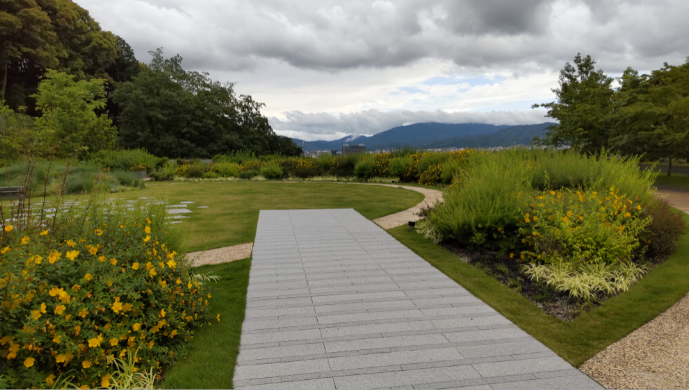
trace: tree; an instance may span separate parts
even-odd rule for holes
[[[551,90],[557,95],[557,101],[543,104],[535,104],[532,108],[543,107],[548,109],[546,117],[558,119],[559,123],[551,126],[543,139],[539,138],[534,139],[535,144],[559,147],[568,146],[585,153],[592,153],[608,148],[609,129],[607,121],[612,109],[614,91],[611,86],[613,79],[605,75],[604,71],[594,69],[595,61],[589,56],[583,58],[578,53],[574,60],[574,66],[567,62],[560,73],[559,82],[560,88]]]
[[[109,78],[106,69],[114,62],[117,55],[116,38],[109,32],[101,31],[99,24],[82,8],[70,0],[0,0],[0,56],[5,68],[3,90],[6,86],[6,100],[9,106],[15,109],[25,105],[29,114],[35,115],[33,95],[47,69],[56,69],[73,75],[79,80],[87,80],[91,78]]]
[[[274,134],[267,120],[260,112],[263,105],[244,95],[237,97],[231,83],[221,83],[210,79],[207,73],[184,70],[180,55],[165,59],[162,50],[158,49],[152,55],[151,63],[146,67],[142,67],[138,75],[128,82],[120,83],[114,93],[113,99],[122,112],[119,118],[119,141],[124,148],[144,148],[150,153],[160,156],[191,158],[203,158],[238,150],[248,150],[258,154],[278,153],[284,150],[294,154],[292,146]]]
[[[689,59],[682,66],[672,66],[665,63],[663,68],[654,71],[649,75],[640,75],[629,67],[620,80],[621,88],[615,99],[617,108],[612,116],[612,129],[610,143],[614,150],[626,155],[644,155],[646,159],[656,160],[662,158],[668,158],[668,175],[671,175],[673,158],[689,158]]]
[[[24,156],[31,156],[37,152],[37,136],[35,123],[35,119],[29,116],[15,112],[0,102],[0,150],[2,153],[0,156],[0,164],[13,162]]]
[[[116,131],[107,115],[97,115],[96,110],[102,109],[105,105],[103,84],[106,80],[100,79],[74,81],[74,76],[53,70],[49,70],[44,80],[39,85],[39,92],[35,96],[38,107],[42,115],[37,121],[44,149],[44,154],[60,157],[74,157],[81,158],[90,152],[95,152],[114,147],[116,139]]]

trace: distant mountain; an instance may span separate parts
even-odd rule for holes
[[[522,125],[509,127],[488,135],[461,136],[433,142],[428,144],[426,148],[447,148],[451,147],[464,148],[478,148],[501,147],[506,147],[514,145],[529,145],[532,140],[536,137],[542,137],[547,131],[547,127],[553,123],[544,123],[533,125]]]
[[[319,150],[341,150],[342,144],[365,144],[368,150],[409,146],[420,148],[425,147],[428,143],[454,137],[470,135],[487,135],[509,127],[505,125],[496,125],[469,123],[460,124],[432,123],[420,123],[404,126],[396,127],[372,136],[360,136],[352,139],[351,136],[332,141],[304,141],[304,151]],[[303,140],[293,139],[298,146],[302,145]]]
[[[305,141],[298,139],[293,139],[298,146],[304,145],[304,151],[323,150],[341,150],[343,144],[365,144],[368,150],[385,149],[407,146],[422,148],[468,147],[472,148],[506,146],[521,144],[528,145],[534,137],[543,135],[546,128],[552,123],[546,123],[535,125],[525,125],[517,126],[478,124],[473,123],[457,124],[434,123],[420,123],[398,127],[370,136],[362,136],[354,138],[350,136],[331,141]]]

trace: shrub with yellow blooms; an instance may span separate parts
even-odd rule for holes
[[[46,388],[54,385],[56,379],[69,377],[72,384],[90,388],[107,387],[111,385],[114,360],[137,350],[139,370],[146,372],[171,362],[184,350],[184,343],[192,337],[194,328],[205,320],[209,296],[201,282],[194,280],[187,264],[177,252],[178,247],[176,237],[166,220],[165,206],[159,203],[141,201],[135,205],[109,204],[94,194],[84,208],[61,212],[49,221],[28,220],[20,226],[2,225],[0,241],[0,370],[12,388]]]

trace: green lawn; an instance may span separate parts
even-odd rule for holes
[[[683,174],[672,174],[672,176],[668,176],[664,173],[658,174],[655,184],[656,187],[663,189],[676,190],[680,190],[689,191],[689,175]]]
[[[460,260],[451,253],[414,232],[409,232],[406,227],[399,227],[387,231],[406,246],[520,327],[550,348],[574,366],[579,366],[604,348],[617,341],[654,318],[689,292],[689,233],[681,241],[676,252],[663,264],[655,268],[629,290],[606,301],[600,306],[580,316],[572,322],[565,322],[546,314],[523,297],[480,270]],[[685,222],[689,223],[689,216],[684,215]]]
[[[195,272],[215,274],[221,277],[219,281],[210,283],[212,297],[209,301],[212,315],[220,314],[220,322],[198,329],[190,344],[187,357],[169,368],[160,387],[170,389],[223,389],[232,388],[232,381],[236,359],[238,354],[242,323],[244,319],[247,287],[249,279],[250,259],[246,259],[228,263],[195,268]]]

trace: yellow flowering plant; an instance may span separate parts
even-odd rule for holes
[[[192,338],[194,329],[206,318],[208,293],[201,282],[194,280],[184,257],[180,256],[177,234],[168,224],[164,205],[154,200],[143,201],[133,204],[109,204],[99,195],[95,195],[80,208],[58,213],[52,222],[36,220],[20,227],[5,225],[0,236],[0,249],[9,249],[0,254],[0,370],[12,388],[48,388],[64,374],[70,373],[70,382],[81,387],[96,388],[104,384],[114,370],[114,359],[125,357],[138,349],[138,370],[159,372],[161,367],[173,361],[184,349],[185,342]]]

